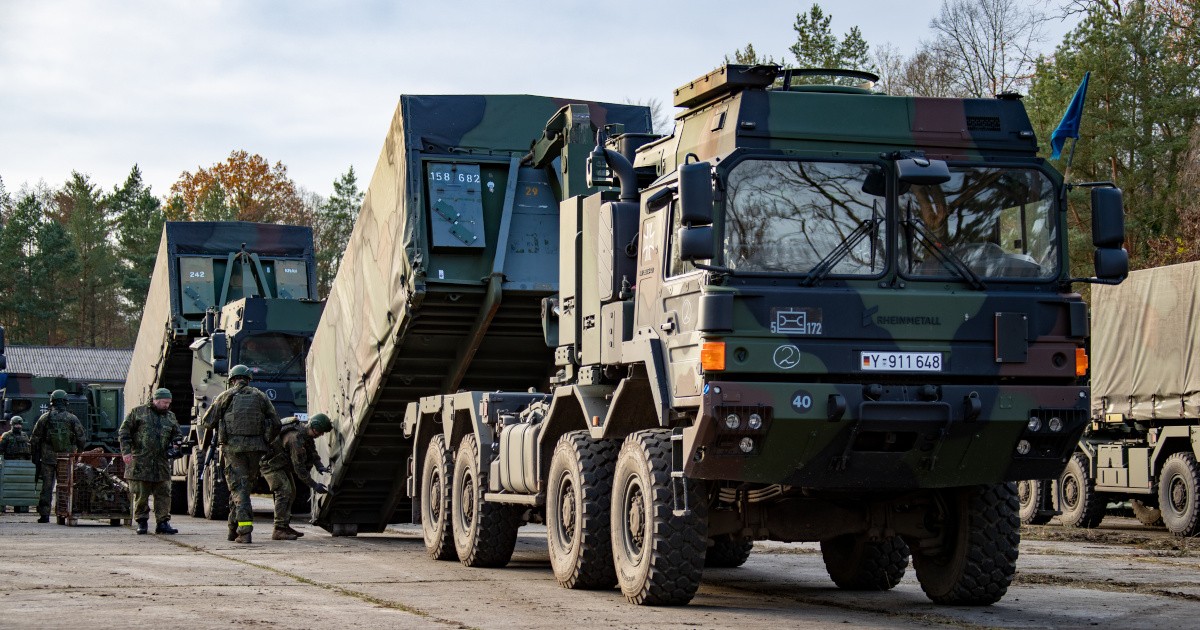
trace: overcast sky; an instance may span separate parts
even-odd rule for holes
[[[211,166],[239,148],[285,164],[298,186],[328,196],[334,179],[353,165],[365,189],[400,94],[528,93],[594,100],[658,99],[669,105],[671,89],[716,67],[724,56],[752,41],[759,52],[781,56],[795,39],[792,20],[812,2],[701,0],[682,2],[603,0],[542,2],[458,0],[378,0],[347,2],[312,0],[135,0],[104,2],[81,0],[0,0],[0,177],[9,193],[42,180],[57,188],[77,169],[107,191],[122,182],[136,162],[156,194],[163,196],[182,171]],[[840,35],[856,24],[873,48],[889,41],[907,55],[930,36],[929,23],[941,0],[828,0],[822,4],[833,16],[833,30]],[[1051,22],[1045,49],[1050,52],[1071,25]]]

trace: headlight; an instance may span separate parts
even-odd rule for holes
[[[747,454],[752,452],[754,448],[754,442],[750,437],[745,437],[740,440],[739,445],[742,452]]]
[[[738,415],[733,413],[731,413],[726,416],[725,421],[725,425],[728,429],[735,430],[740,427],[740,419]]]
[[[761,429],[763,423],[761,415],[757,413],[751,413],[748,419],[748,427],[753,430]]]
[[[1042,423],[1040,419],[1036,417],[1030,417],[1027,424],[1027,427],[1030,432],[1035,432],[1039,431],[1042,427]]]
[[[1023,439],[1018,442],[1016,449],[1017,453],[1021,455],[1027,455],[1031,449],[1031,445],[1029,441]]]
[[[1053,432],[1058,432],[1062,430],[1063,426],[1063,422],[1058,416],[1052,417],[1048,420],[1048,428]]]

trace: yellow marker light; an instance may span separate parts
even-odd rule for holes
[[[1088,373],[1089,363],[1089,359],[1086,350],[1083,348],[1076,348],[1076,376],[1084,376]]]
[[[725,343],[722,341],[707,341],[702,343],[701,350],[701,366],[704,371],[721,371],[725,369]]]

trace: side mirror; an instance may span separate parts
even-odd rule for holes
[[[895,162],[897,178],[902,183],[921,185],[939,185],[949,181],[951,177],[948,167],[945,161],[920,158],[899,159]]]
[[[681,166],[679,170],[679,202],[681,223],[685,225],[707,225],[713,222],[713,197],[711,165],[707,162],[697,162]]]
[[[1122,247],[1125,235],[1122,191],[1117,188],[1092,188],[1091,193],[1092,219],[1092,229],[1093,245],[1098,248],[1118,248]]]
[[[227,375],[229,370],[229,364],[228,359],[215,359],[213,363],[213,372],[218,375]]]
[[[1094,254],[1094,262],[1096,277],[1105,280],[1123,280],[1128,274],[1128,252],[1122,248],[1098,248]]]
[[[711,225],[697,226],[681,226],[678,231],[678,239],[681,259],[686,261],[709,260],[715,257],[713,238],[713,230]]]
[[[212,355],[214,359],[228,359],[228,344],[227,335],[222,332],[212,333],[211,339],[212,345]]]

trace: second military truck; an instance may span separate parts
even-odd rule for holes
[[[332,495],[321,500],[316,520],[336,534],[378,530],[399,516],[421,523],[429,555],[474,566],[504,566],[523,522],[545,522],[553,572],[564,588],[619,588],[635,604],[678,604],[692,600],[705,567],[745,563],[754,540],[819,541],[829,575],[841,588],[874,590],[895,587],[911,561],[929,598],[944,604],[988,604],[1001,599],[1015,571],[1019,534],[1014,481],[1058,476],[1088,420],[1089,390],[1077,381],[1086,366],[1087,308],[1070,287],[1063,178],[1037,155],[1037,141],[1019,99],[901,99],[846,85],[815,85],[808,71],[730,64],[675,90],[676,125],[672,136],[651,138],[645,109],[535,97],[402,97],[308,360],[311,404],[334,417]],[[1115,282],[1127,269],[1119,190],[1093,190],[1097,275]]]

